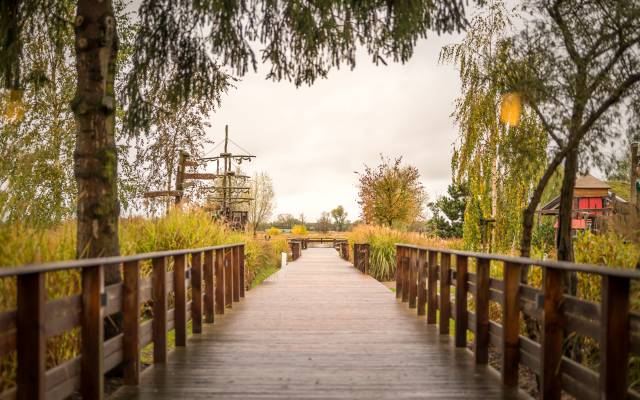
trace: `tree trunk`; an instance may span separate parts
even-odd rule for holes
[[[74,154],[74,172],[78,189],[77,208],[77,258],[86,258],[119,255],[118,227],[119,207],[117,191],[117,154],[115,142],[115,98],[114,94],[115,62],[118,49],[116,26],[111,0],[78,0],[75,24],[75,35],[77,86],[72,106],[76,122],[76,146]],[[121,281],[119,265],[105,267],[105,285]]]
[[[558,221],[557,244],[557,259],[563,261],[574,261],[572,241],[572,226],[574,191],[578,166],[578,148],[573,148],[567,155],[564,166],[564,174],[561,191]],[[575,295],[577,290],[577,277],[575,273],[570,273],[567,277],[567,282],[566,289],[569,294]]]

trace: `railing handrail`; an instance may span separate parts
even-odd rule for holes
[[[469,257],[480,259],[500,261],[524,265],[538,266],[563,270],[595,274],[606,276],[634,279],[640,279],[640,271],[633,269],[627,269],[619,267],[609,267],[598,265],[552,260],[543,260],[516,256],[512,256],[490,253],[473,252],[460,250],[429,247],[403,243],[397,243],[394,245],[406,248],[416,249]]]
[[[191,249],[168,250],[130,255],[103,257],[41,263],[36,263],[14,266],[8,266],[0,267],[0,278],[4,278],[37,273],[41,273],[61,271],[71,269],[78,269],[103,265],[110,265],[156,258],[165,257],[177,256],[195,253],[231,248],[240,245],[245,245],[244,241],[235,243]]]

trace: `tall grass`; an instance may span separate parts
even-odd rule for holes
[[[461,240],[446,240],[431,236],[426,236],[413,232],[405,232],[386,227],[365,225],[356,226],[347,236],[350,244],[359,243],[370,243],[370,263],[369,274],[380,281],[388,281],[394,279],[396,268],[396,256],[395,243],[404,243],[439,248],[461,248],[462,244]]]

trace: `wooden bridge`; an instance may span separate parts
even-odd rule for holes
[[[562,391],[580,399],[637,398],[637,393],[627,389],[628,359],[639,351],[638,316],[629,309],[629,283],[640,278],[640,272],[592,266],[397,245],[397,294],[362,272],[368,271],[368,245],[357,245],[353,251],[356,267],[338,256],[350,252],[345,243],[333,248],[310,248],[297,260],[245,296],[243,279],[244,253],[243,244],[1,269],[0,279],[17,279],[16,309],[0,313],[0,356],[17,352],[17,387],[0,394],[1,399],[63,399],[77,391],[85,399],[103,399],[105,373],[121,365],[126,385],[111,396],[115,399],[310,399],[435,398],[514,399],[527,397],[518,387],[518,368],[528,368],[540,376],[542,398],[560,398]],[[602,276],[603,304],[590,303],[562,294],[562,273],[569,270]],[[600,342],[600,369],[596,372],[563,356],[563,332],[577,332]],[[55,367],[46,369],[46,339],[81,326],[81,355]],[[45,275],[56,270],[82,270],[82,293],[68,298],[46,300]],[[537,265],[545,271],[541,290],[518,283],[523,265]],[[542,324],[541,344],[518,334],[522,313],[538,320]],[[122,312],[124,333],[103,341],[103,317]],[[124,283],[104,287],[101,276],[105,265],[122,264]],[[141,348],[153,342],[153,366],[141,372]],[[489,301],[502,305],[502,323],[489,320]],[[500,355],[500,375],[487,365],[490,346]],[[489,278],[490,261],[503,263],[504,280]],[[152,319],[140,318],[140,304],[152,302]],[[176,350],[168,352],[168,332],[174,328]],[[141,277],[140,268],[150,264],[151,278]],[[472,351],[466,346],[469,335],[473,335]],[[194,334],[187,339],[189,324]]]

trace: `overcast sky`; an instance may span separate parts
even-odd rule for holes
[[[359,217],[355,171],[361,171],[364,164],[376,166],[381,153],[393,157],[402,155],[404,161],[419,168],[424,185],[431,200],[444,193],[451,178],[450,159],[457,134],[451,116],[454,100],[459,92],[459,80],[453,66],[438,64],[438,55],[442,46],[459,40],[460,36],[433,36],[419,43],[411,60],[406,64],[373,65],[363,52],[355,70],[345,69],[331,71],[327,79],[318,81],[311,87],[297,88],[289,82],[275,83],[264,79],[264,72],[246,75],[223,99],[221,108],[212,116],[208,136],[218,143],[224,137],[224,124],[230,124],[230,138],[258,157],[246,169],[251,173],[265,170],[273,179],[277,205],[274,217],[279,213],[303,214],[312,222],[324,211],[343,204],[351,220]]]

